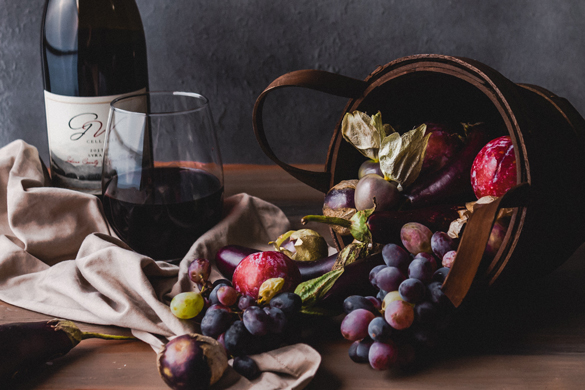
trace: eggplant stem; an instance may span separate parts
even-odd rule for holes
[[[303,225],[309,222],[316,222],[323,223],[331,225],[335,225],[347,228],[351,228],[352,224],[351,221],[342,218],[334,217],[329,217],[321,215],[308,215],[300,219]]]
[[[93,338],[105,339],[108,340],[136,340],[137,338],[133,336],[112,335],[93,332],[82,332],[82,340]]]

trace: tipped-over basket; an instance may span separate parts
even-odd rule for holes
[[[477,210],[469,220],[460,241],[457,257],[442,288],[455,305],[459,306],[473,284],[479,288],[503,284],[510,286],[521,280],[549,273],[568,259],[585,240],[585,121],[569,102],[538,86],[514,83],[490,67],[471,59],[439,55],[416,55],[398,59],[376,69],[364,81],[318,70],[301,70],[285,74],[273,81],[259,96],[254,107],[253,122],[257,140],[268,157],[297,179],[325,193],[334,185],[343,180],[356,178],[358,169],[364,158],[355,148],[344,140],[341,133],[341,122],[345,113],[357,110],[372,114],[381,110],[383,121],[403,131],[429,120],[444,122],[470,123],[485,122],[497,130],[494,137],[508,134],[513,142],[517,164],[517,186],[496,201]],[[262,120],[263,103],[270,92],[281,87],[302,87],[350,99],[333,131],[324,172],[307,171],[284,163],[274,154],[266,138]],[[482,263],[483,253],[500,207],[513,207],[514,211],[504,240],[495,257]],[[339,247],[345,245],[341,236],[333,235]]]

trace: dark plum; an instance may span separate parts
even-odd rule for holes
[[[378,265],[372,268],[369,274],[369,280],[373,287],[377,289],[379,289],[378,285],[377,285],[375,277],[380,270],[387,267],[385,264],[381,264],[383,265]]]
[[[431,238],[433,234],[431,230],[423,224],[415,222],[411,222],[403,225],[400,234],[401,240],[405,248],[411,253],[415,255],[423,252],[432,253],[431,242]]]
[[[407,302],[415,304],[422,301],[425,297],[426,289],[424,283],[418,279],[408,278],[400,284],[398,291],[401,297]]]
[[[450,268],[446,267],[442,267],[433,273],[433,281],[443,283],[447,276],[450,270]]]
[[[368,298],[358,295],[353,295],[348,297],[344,300],[343,305],[344,312],[348,314],[357,309],[364,309],[369,311],[374,314],[378,314],[378,311],[373,303]]]
[[[392,328],[386,321],[383,317],[376,317],[368,324],[368,333],[370,338],[375,341],[385,342],[391,339],[392,332]]]
[[[220,379],[228,365],[227,358],[224,348],[213,338],[197,334],[184,334],[169,341],[157,355],[157,366],[159,373],[166,384],[173,389],[181,390],[186,389],[205,390]]]
[[[398,354],[398,350],[396,346],[393,341],[384,342],[380,342],[374,341],[371,346],[369,352],[369,360],[370,366],[376,370],[386,370],[390,368],[397,362]]]
[[[261,308],[257,306],[252,306],[243,311],[243,322],[246,328],[252,335],[259,336],[263,336],[267,334],[270,330],[271,324],[270,325],[271,320],[267,313]]]
[[[370,338],[366,338],[354,341],[351,345],[349,349],[349,356],[351,360],[357,363],[368,363],[369,361],[368,354],[369,356],[369,350],[373,342]]]
[[[432,281],[433,274],[436,269],[436,263],[434,264],[426,258],[422,257],[416,257],[410,264],[408,270],[408,274],[409,278],[417,279],[426,284]]]
[[[246,355],[247,356],[238,356],[234,358],[232,365],[235,371],[249,380],[253,380],[260,376],[261,372],[256,362],[251,357]]]
[[[231,355],[235,356],[239,356],[247,353],[249,349],[250,345],[253,341],[253,337],[248,331],[241,320],[236,320],[228,329],[224,334],[224,345],[226,349]]]
[[[376,284],[381,290],[388,291],[393,291],[397,290],[399,286],[406,278],[405,276],[398,268],[389,266],[382,269],[376,274],[375,279]]]
[[[342,322],[340,327],[342,335],[345,339],[353,341],[362,339],[368,336],[368,326],[371,320],[375,319],[375,315],[371,312],[365,309],[356,309],[346,315]]]
[[[241,295],[238,300],[238,308],[242,311],[251,306],[256,306],[257,304],[256,300],[252,297],[248,295]]]
[[[390,243],[383,246],[382,251],[382,256],[386,265],[396,267],[405,273],[411,260],[410,254],[403,248],[393,243]]]
[[[201,331],[203,335],[211,337],[216,338],[223,333],[229,328],[236,318],[234,314],[228,311],[221,308],[216,308],[210,307],[206,312],[201,322]]]
[[[431,247],[434,254],[440,259],[442,259],[444,255],[448,252],[457,248],[456,242],[446,233],[441,231],[438,231],[432,234],[431,241]]]
[[[272,307],[278,308],[284,312],[288,317],[300,311],[302,304],[302,300],[300,296],[292,292],[282,292],[284,293],[279,293],[272,298],[269,304]]]
[[[439,311],[436,305],[431,302],[427,301],[423,301],[423,302],[416,304],[414,308],[415,321],[422,324],[431,324],[437,321],[439,317]]]
[[[269,328],[270,332],[278,334],[282,333],[285,328],[287,324],[287,318],[285,314],[280,308],[267,306],[263,308],[269,318]]]
[[[374,208],[374,197],[376,204],[376,210],[381,211],[394,209],[398,204],[400,200],[400,193],[395,182],[385,180],[383,177],[375,174],[369,174],[360,179],[356,187],[354,200],[356,209],[359,210],[364,210]]]

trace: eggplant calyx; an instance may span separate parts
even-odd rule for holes
[[[374,199],[374,208],[357,211],[349,220],[335,217],[328,217],[320,215],[309,215],[302,218],[301,222],[305,224],[308,222],[315,222],[344,227],[349,229],[351,234],[356,240],[366,244],[372,243],[372,236],[367,224],[368,218],[372,215],[376,208]]]

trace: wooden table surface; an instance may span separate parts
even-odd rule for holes
[[[375,371],[365,364],[356,364],[350,360],[347,353],[350,343],[342,338],[339,332],[339,318],[315,323],[315,333],[307,340],[322,356],[322,363],[314,379],[308,386],[308,390],[346,389],[585,389],[585,246],[582,246],[564,265],[543,280],[536,281],[513,292],[470,308],[454,327],[447,345],[441,348],[429,363],[413,372],[404,372],[397,369],[386,371]],[[91,339],[83,341],[68,354],[42,366],[17,388],[22,389],[161,389],[167,388],[158,375],[155,363],[155,353],[147,344],[137,341],[108,341]],[[226,195],[244,192],[260,197],[279,206],[289,217],[294,227],[300,227],[300,217],[310,213],[320,213],[323,195],[290,177],[279,168],[272,166],[225,166]],[[43,320],[49,317],[0,302],[0,323]],[[79,323],[80,329],[118,334],[130,334],[127,329]],[[329,238],[328,229],[311,226]]]

